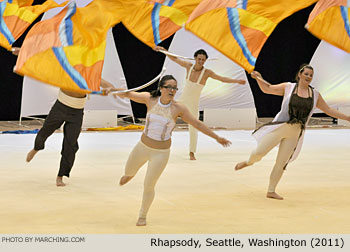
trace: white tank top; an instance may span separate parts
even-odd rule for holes
[[[198,82],[194,82],[189,79],[194,66],[193,64],[192,66],[186,77],[186,83],[184,87],[181,95],[179,99],[179,101],[180,101],[186,104],[186,103],[190,102],[196,104],[197,108],[198,106],[201,92],[204,86],[205,85],[199,84],[202,79],[205,72],[205,68],[203,66],[203,68],[197,81]]]
[[[158,102],[147,112],[145,127],[143,133],[150,138],[159,141],[165,141],[171,138],[171,134],[176,124],[172,116],[171,111],[171,102],[165,105],[160,102],[160,98],[158,98]]]

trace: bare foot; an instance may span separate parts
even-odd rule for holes
[[[63,181],[63,177],[57,176],[56,181],[56,186],[60,187],[61,186],[66,186],[66,185]]]
[[[280,200],[283,200],[283,197],[282,197],[276,193],[274,192],[267,192],[267,193],[266,197],[269,198]]]
[[[235,169],[236,171],[244,168],[248,166],[247,162],[245,161],[238,163],[235,167]]]
[[[195,156],[193,152],[190,152],[189,156],[190,154],[190,160],[196,160]]]
[[[134,176],[124,176],[122,177],[121,178],[119,183],[121,187],[123,185],[130,181],[133,177]]]
[[[32,150],[28,152],[26,159],[27,162],[30,162],[36,154],[38,151],[39,150],[32,149]]]
[[[146,218],[142,218],[140,217],[137,222],[136,225],[137,226],[146,226]]]

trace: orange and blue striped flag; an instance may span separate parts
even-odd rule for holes
[[[349,53],[350,53],[350,23],[349,19],[350,15],[350,0],[320,0],[316,5],[310,15],[307,23],[306,27],[312,34],[321,39]]]
[[[105,51],[107,31],[116,24],[120,22],[123,11],[121,7],[120,1],[99,0],[95,0],[85,7],[77,8],[76,3],[72,2],[58,14],[52,18],[39,22],[30,30],[25,39],[21,48],[15,68],[16,73],[28,76],[63,89],[83,93],[99,93],[100,88],[101,74],[103,66]]]
[[[316,2],[316,0],[264,0],[203,0],[193,12],[186,23],[185,28],[212,46],[245,69],[250,72],[254,69],[256,61],[262,47],[279,22],[291,14]]]
[[[151,47],[153,47],[172,35],[181,28],[187,20],[192,11],[194,10],[201,0],[153,0],[145,1],[136,0],[132,1],[128,1],[124,3],[124,7],[128,14],[124,16],[122,22],[127,29],[136,37],[144,43]]]
[[[11,49],[12,45],[24,32],[39,15],[48,10],[55,7],[64,6],[64,4],[58,4],[52,0],[48,0],[40,5],[36,5],[32,6],[33,0],[0,0],[0,46],[1,46],[9,50]]]

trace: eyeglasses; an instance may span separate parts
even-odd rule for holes
[[[163,88],[165,88],[169,90],[177,91],[179,89],[177,87],[169,86],[163,86]]]

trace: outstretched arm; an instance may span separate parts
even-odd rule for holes
[[[120,94],[117,94],[118,96],[127,98],[138,103],[142,103],[148,105],[149,101],[151,97],[150,93],[148,92],[136,92],[133,91],[124,93]]]
[[[122,98],[127,98],[134,101],[138,103],[142,103],[147,105],[150,98],[150,93],[148,92],[136,92],[130,91],[132,92],[125,92],[117,94],[113,94],[113,95],[118,96]],[[112,84],[107,81],[103,79],[101,79],[101,83],[100,84],[102,88],[105,88],[104,93],[105,94],[107,95],[112,92],[117,91],[121,91],[126,89],[119,88],[115,88]]]
[[[241,79],[235,79],[227,77],[225,77],[218,75],[213,71],[208,69],[209,74],[209,78],[210,77],[214,79],[218,80],[225,83],[235,83],[243,85],[247,82],[246,81]]]
[[[251,73],[251,77],[256,80],[262,92],[267,93],[265,94],[270,94],[282,96],[284,95],[285,85],[287,84],[283,83],[274,85],[271,85],[270,83],[263,79],[260,73],[256,71],[254,71]]]
[[[320,109],[328,115],[336,118],[345,120],[350,121],[350,116],[348,116],[340,112],[339,111],[329,107],[327,103],[324,100],[321,95],[320,93],[319,96],[316,106],[316,107]]]
[[[181,106],[181,112],[179,115],[182,119],[184,121],[190,124],[197,129],[208,136],[213,138],[219,143],[225,147],[227,147],[231,145],[231,142],[228,140],[217,135],[202,122],[195,118],[189,111],[185,105],[181,104],[178,106]]]
[[[187,61],[183,60],[182,60],[174,56],[167,55],[167,57],[173,61],[181,66],[186,68],[187,69],[191,67],[192,65],[193,64]],[[152,49],[158,52],[162,50],[164,51],[168,51],[163,47],[159,46],[156,46]]]

